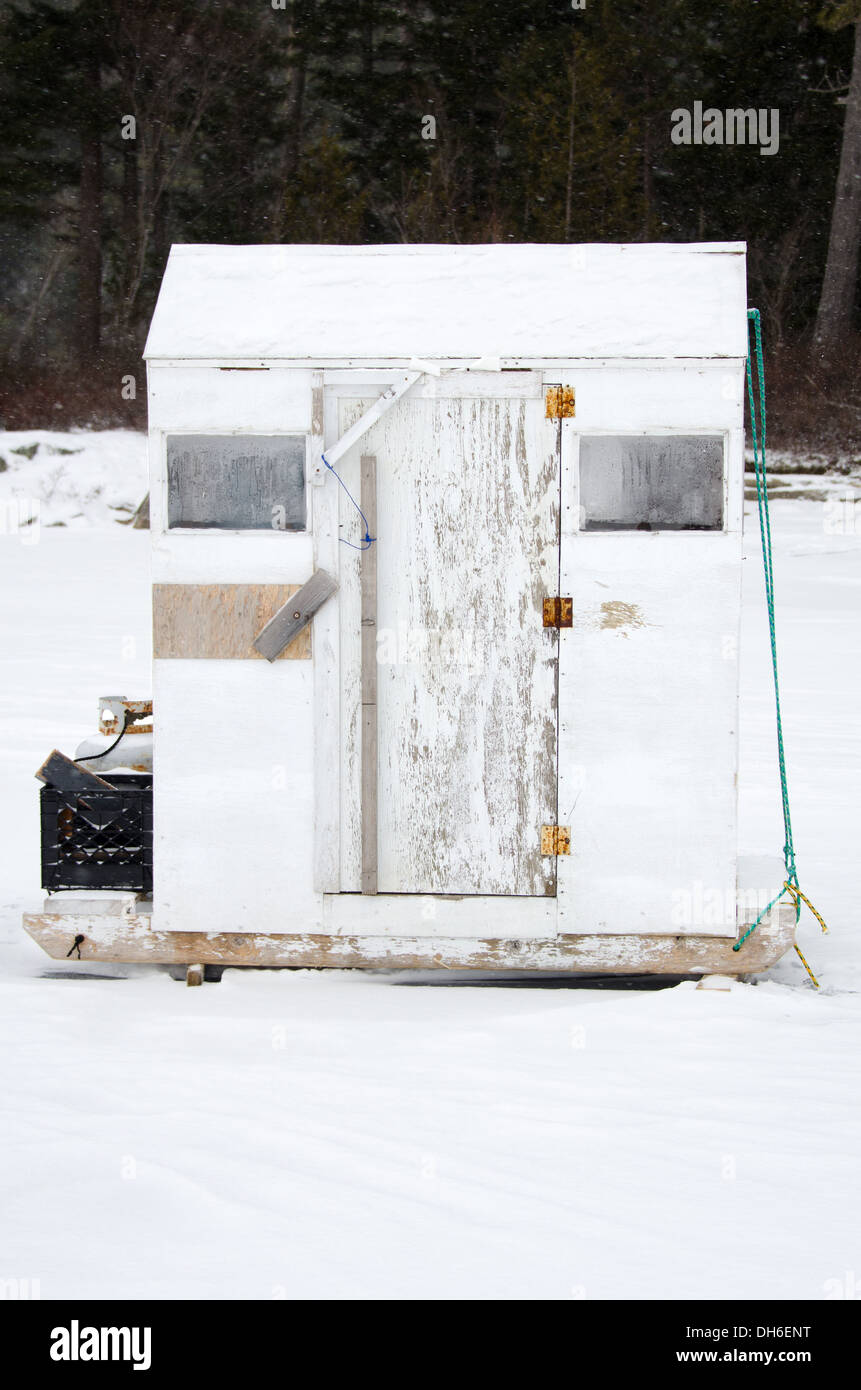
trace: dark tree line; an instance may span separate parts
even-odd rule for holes
[[[0,157],[0,355],[16,372],[52,362],[134,371],[170,242],[536,241],[746,239],[750,247],[751,301],[761,305],[772,342],[803,341],[822,356],[834,351],[857,326],[861,200],[861,0],[589,0],[581,10],[567,0],[33,0],[8,0],[0,6],[0,85],[4,135]],[[756,145],[680,145],[671,140],[671,114],[698,101],[705,107],[779,110],[779,150],[764,157]]]

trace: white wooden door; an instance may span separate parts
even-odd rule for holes
[[[360,454],[374,454],[377,468],[378,684],[378,893],[549,896],[556,892],[556,861],[540,854],[540,826],[557,820],[557,631],[543,628],[543,598],[559,591],[559,427],[546,419],[542,392],[529,398],[457,396],[401,400],[342,461],[341,473],[358,497]],[[359,552],[341,546],[342,771],[342,891],[359,890],[361,850],[361,741],[359,737]],[[349,427],[368,405],[368,398],[339,400],[338,433]],[[363,529],[348,499],[342,495],[342,537],[356,541]]]

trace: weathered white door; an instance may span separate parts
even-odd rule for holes
[[[378,893],[546,896],[556,893],[555,858],[541,856],[540,826],[557,820],[557,630],[543,627],[543,598],[559,591],[559,424],[545,419],[543,392],[529,395],[451,395],[401,400],[342,460],[341,473],[358,497],[360,454],[374,454],[377,474]],[[342,891],[360,888],[361,835],[361,749],[359,709],[359,552],[341,546],[342,681]],[[339,401],[338,432],[346,430],[369,404],[354,398]],[[356,541],[363,529],[348,500],[342,497],[342,536]]]

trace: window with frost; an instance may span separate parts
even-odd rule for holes
[[[168,521],[169,528],[217,528],[231,530],[303,530],[306,525],[305,476],[305,436],[238,436],[176,435],[167,437]]]
[[[655,435],[601,436],[580,436],[580,530],[594,531],[637,530],[721,530],[723,525],[724,469],[724,445],[722,436],[659,436]]]

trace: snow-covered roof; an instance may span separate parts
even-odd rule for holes
[[[745,249],[744,243],[666,244],[508,245],[251,246],[175,245],[171,251],[144,354],[149,359],[252,359],[406,361],[411,357],[464,359],[491,356],[505,360],[584,357],[744,357],[747,349]]]

